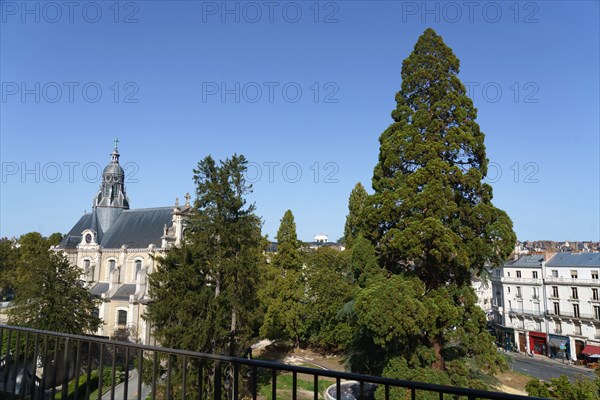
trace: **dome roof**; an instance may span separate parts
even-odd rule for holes
[[[103,175],[109,174],[118,175],[124,175],[124,171],[122,167],[117,163],[110,162],[103,170]]]

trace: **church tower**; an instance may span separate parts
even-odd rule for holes
[[[124,181],[125,177],[124,170],[119,164],[119,153],[117,147],[118,139],[115,139],[113,152],[111,154],[111,161],[103,171],[101,187],[98,193],[94,198],[93,207],[96,225],[98,229],[98,235],[101,237],[103,233],[107,232],[120,215],[122,211],[129,209],[129,200],[126,194]]]

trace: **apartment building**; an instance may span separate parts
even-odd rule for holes
[[[492,271],[492,279],[494,328],[498,338],[504,348],[548,356],[575,360],[586,355],[600,354],[600,253],[555,253],[548,257],[541,255],[523,256],[511,261]]]
[[[527,255],[508,262],[502,266],[493,270],[492,275],[493,315],[498,334],[502,339],[502,345],[505,349],[542,354],[546,352],[547,332],[545,321],[545,303],[542,295],[543,291],[543,255]]]

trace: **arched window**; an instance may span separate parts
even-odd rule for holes
[[[109,265],[108,272],[108,279],[110,279],[112,273],[115,269],[116,265],[116,261],[113,259],[112,259],[108,261]]]
[[[125,310],[118,310],[117,313],[117,325],[121,326],[125,326],[127,323],[127,311]]]
[[[134,280],[138,281],[137,280],[137,278],[142,268],[142,260],[138,260],[140,259],[134,261]]]

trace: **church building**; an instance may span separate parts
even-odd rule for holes
[[[98,310],[98,315],[104,322],[95,334],[121,340],[125,340],[151,345],[151,329],[142,317],[149,300],[148,287],[148,276],[154,271],[158,258],[162,257],[174,246],[178,246],[183,239],[186,218],[191,210],[189,193],[185,197],[185,204],[180,207],[176,199],[175,206],[135,209],[131,209],[125,186],[125,173],[119,162],[118,141],[116,139],[110,162],[103,171],[100,189],[93,199],[93,207],[92,212],[84,214],[55,249],[66,254],[71,263],[79,267],[91,293],[101,298],[102,302]]]

